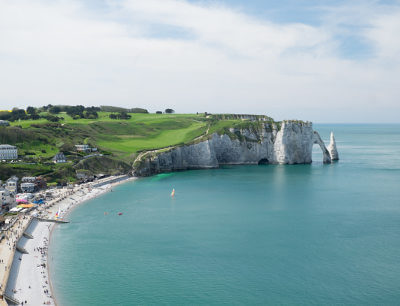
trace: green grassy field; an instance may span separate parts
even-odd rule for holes
[[[137,135],[117,135],[112,137],[110,136],[99,137],[100,139],[96,142],[100,148],[106,148],[114,152],[118,152],[129,153],[166,147],[169,146],[188,142],[194,138],[204,133],[206,128],[206,124],[202,122],[195,122],[182,128],[164,130],[160,129],[154,129],[153,132],[145,136]]]
[[[23,120],[12,122],[10,127],[0,127],[0,142],[18,146],[19,155],[23,157],[24,164],[0,164],[0,176],[2,180],[14,174],[48,175],[50,181],[59,181],[64,179],[73,180],[75,170],[80,167],[84,169],[92,167],[94,171],[100,171],[102,161],[92,162],[88,160],[82,161],[83,154],[75,152],[75,144],[88,144],[93,147],[98,147],[100,152],[104,154],[104,163],[108,163],[109,168],[129,169],[139,152],[166,148],[171,146],[186,144],[204,139],[215,133],[225,133],[235,138],[235,135],[229,132],[229,128],[257,127],[259,123],[232,119],[227,120],[210,116],[206,118],[203,114],[132,114],[129,120],[109,119],[110,112],[98,112],[99,119],[74,119],[65,113],[60,113],[56,116],[65,118],[56,123],[50,122],[46,119],[32,120]],[[57,152],[65,152],[69,164],[59,165],[51,164],[51,159]],[[27,163],[35,163],[28,166]]]
[[[21,155],[28,155],[35,159],[49,159],[60,151],[73,151],[75,144],[85,143],[98,148],[126,161],[130,161],[138,152],[163,148],[175,145],[189,143],[194,139],[205,134],[208,128],[208,134],[217,133],[229,133],[229,128],[235,127],[242,128],[256,123],[240,120],[223,120],[210,117],[206,118],[203,114],[198,115],[192,114],[131,114],[131,118],[127,120],[117,120],[109,118],[110,112],[98,112],[99,119],[74,119],[65,113],[60,113],[56,116],[65,118],[57,123],[51,123],[45,119],[16,121],[10,124],[15,130],[9,129],[7,134],[15,133],[14,137],[0,133],[0,142],[17,145]],[[18,126],[23,128],[17,131]]]
[[[64,120],[60,120],[59,123],[64,124],[80,124],[87,125],[92,123],[101,122],[114,122],[118,121],[131,122],[140,122],[144,123],[156,120],[168,120],[176,118],[186,118],[190,119],[201,118],[205,117],[201,115],[187,114],[154,114],[130,113],[132,118],[125,120],[117,120],[109,118],[110,112],[98,112],[98,119],[77,119],[75,120],[64,112],[62,112],[56,115],[56,116],[65,118]],[[42,118],[38,120],[22,120],[11,122],[10,123],[11,126],[20,126],[24,128],[30,127],[32,125],[49,123],[47,119]],[[45,112],[40,115],[47,115]]]
[[[17,136],[13,138],[8,135],[3,135],[1,142],[17,145],[22,156],[28,154],[33,159],[43,158],[48,159],[60,151],[73,150],[74,144],[87,143],[120,158],[129,161],[138,151],[156,149],[189,142],[193,139],[205,133],[209,123],[204,115],[182,114],[131,114],[131,118],[127,120],[117,120],[109,118],[110,112],[99,112],[99,119],[73,119],[65,113],[61,113],[56,116],[65,118],[57,123],[49,123],[46,119],[32,120],[22,120],[10,123],[16,134],[15,128],[22,127],[22,134],[27,134],[21,137]],[[11,129],[7,132],[11,134]]]

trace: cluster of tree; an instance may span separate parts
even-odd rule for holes
[[[56,116],[58,113],[65,112],[74,119],[98,119],[98,111],[112,112],[115,114],[110,114],[110,119],[128,119],[132,117],[127,113],[148,113],[148,110],[141,108],[131,108],[131,109],[113,106],[89,107],[85,107],[81,105],[72,106],[66,105],[53,105],[49,104],[49,105],[37,108],[31,106],[27,107],[26,111],[23,109],[13,108],[12,112],[6,111],[0,111],[0,120],[6,120],[10,121],[25,120],[29,119],[33,120],[37,120],[41,118],[44,118],[52,122],[56,122],[65,118]],[[171,114],[175,112],[173,109],[168,108],[163,111],[167,114]],[[157,111],[156,114],[162,114],[162,111]],[[44,115],[39,115],[44,112],[49,113]]]
[[[13,108],[12,112],[6,111],[0,111],[0,120],[6,120],[10,121],[25,120],[31,119],[32,120],[37,120],[41,118],[44,118],[52,122],[57,122],[65,118],[56,116],[58,113],[65,112],[69,115],[74,119],[78,119],[82,118],[89,119],[98,119],[98,111],[100,111],[100,107],[85,107],[81,105],[74,106],[52,105],[48,105],[40,108],[37,108],[30,106],[25,110],[23,109]],[[46,112],[49,114],[40,115],[41,112]]]
[[[164,112],[167,114],[171,114],[176,112],[172,109],[168,108],[167,110],[166,108]],[[156,111],[156,114],[162,114],[162,111]]]
[[[52,114],[57,114],[61,112],[65,112],[74,119],[79,119],[83,118],[88,119],[97,119],[98,117],[98,113],[96,112],[100,111],[100,107],[85,107],[81,105],[73,106],[61,106],[57,105],[55,106],[51,106],[48,108],[48,112]]]
[[[96,119],[98,118],[98,114],[97,111],[100,111],[100,108],[96,107],[89,107],[91,108],[86,108],[84,114],[84,118],[89,119]]]
[[[148,110],[141,108],[125,108],[113,106],[100,106],[101,111],[108,112],[119,112],[119,113],[123,112],[130,113],[148,113]]]
[[[37,109],[33,107],[29,106],[28,108],[27,106],[26,113],[29,117],[29,119],[33,120],[37,120],[40,119],[40,115],[38,113]]]
[[[29,119],[29,115],[26,113],[24,109],[13,108],[13,109],[11,112],[7,111],[1,111],[0,114],[0,120],[15,121],[20,119],[22,120]]]
[[[130,116],[127,112],[124,111],[122,111],[116,114],[111,114],[109,115],[110,119],[124,119],[126,120],[131,118],[131,114]]]
[[[61,120],[65,120],[63,119],[65,118],[56,116],[49,114],[47,115],[42,116],[42,118],[44,118],[51,122],[57,122]]]

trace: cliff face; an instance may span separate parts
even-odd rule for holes
[[[230,129],[229,134],[218,135],[217,133],[212,134],[208,139],[195,144],[188,145],[171,148],[165,151],[155,151],[141,156],[135,163],[133,173],[138,176],[146,176],[164,172],[191,169],[215,168],[224,164],[263,164],[267,163],[276,164],[303,164],[312,162],[312,148],[314,143],[318,143],[322,150],[324,163],[330,163],[331,159],[330,155],[319,135],[312,127],[312,123],[308,123],[294,121],[284,121],[279,130],[276,124],[264,123],[260,123],[258,129]]]

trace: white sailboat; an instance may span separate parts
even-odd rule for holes
[[[55,218],[56,220],[62,218],[60,214],[61,214],[60,208],[58,208],[58,210],[55,215]]]

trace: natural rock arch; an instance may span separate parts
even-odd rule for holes
[[[330,154],[320,136],[318,133],[319,132],[314,131],[313,139],[313,143],[319,145],[323,154],[323,163],[330,163],[332,162]]]

